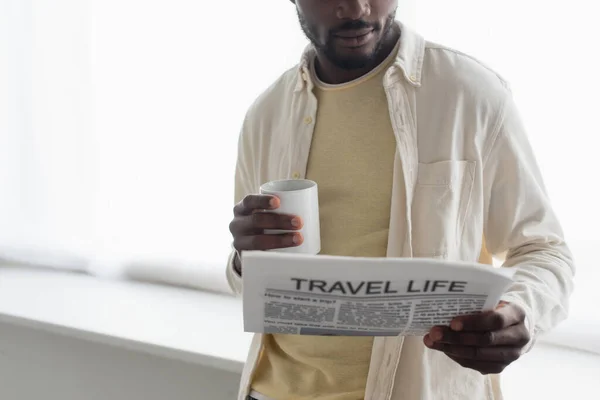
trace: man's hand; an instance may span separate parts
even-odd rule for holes
[[[482,374],[496,374],[501,372],[510,364],[521,356],[524,348],[530,341],[530,335],[524,323],[525,313],[522,308],[513,304],[503,302],[493,311],[473,315],[456,317],[451,323],[449,327],[434,327],[424,338],[425,345],[432,349],[441,351],[462,366],[478,371]]]
[[[241,261],[239,257],[240,252],[246,250],[266,250],[299,246],[303,241],[303,237],[299,232],[279,234],[264,234],[264,229],[291,230],[298,230],[302,228],[303,221],[298,216],[277,214],[265,211],[277,209],[280,205],[280,201],[277,197],[265,195],[248,195],[234,207],[234,217],[229,227],[233,237],[233,245],[236,250],[235,265],[236,272],[241,275]]]

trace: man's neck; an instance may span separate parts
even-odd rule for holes
[[[362,68],[349,70],[341,68],[335,65],[323,54],[318,50],[315,62],[315,71],[320,80],[329,84],[340,84],[349,82],[367,74],[385,60],[394,49],[400,36],[400,32],[396,29],[391,29],[384,41],[383,45],[377,56],[369,65]]]

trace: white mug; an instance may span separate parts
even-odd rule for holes
[[[320,227],[319,214],[318,191],[317,185],[314,181],[306,180],[278,180],[263,184],[260,188],[260,194],[277,196],[280,200],[280,207],[271,212],[282,214],[289,214],[296,215],[302,218],[303,226],[299,231],[303,236],[304,240],[301,245],[294,247],[275,249],[271,251],[281,252],[298,253],[315,255],[319,253],[321,249]],[[265,234],[274,234],[295,231],[275,230],[265,230]]]

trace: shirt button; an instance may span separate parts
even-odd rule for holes
[[[304,119],[304,123],[307,125],[311,124],[313,121],[312,117],[310,116],[306,116]]]
[[[416,75],[411,75],[409,79],[413,82],[416,82],[417,80],[417,79]]]
[[[300,177],[300,173],[296,171],[297,172],[294,172],[292,176],[294,180],[295,179],[299,179]]]

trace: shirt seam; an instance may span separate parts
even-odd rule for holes
[[[502,83],[505,88],[508,84],[506,80],[496,71],[485,63],[478,59],[470,55],[455,49],[436,44],[430,42],[426,42],[425,49],[430,50],[435,50],[447,52],[466,58],[476,63],[498,78]]]
[[[502,104],[500,112],[499,112],[493,127],[491,135],[487,142],[489,142],[484,146],[484,150],[482,156],[482,169],[485,171],[488,165],[488,161],[491,153],[501,133],[501,128],[505,119],[507,104],[507,95]]]

